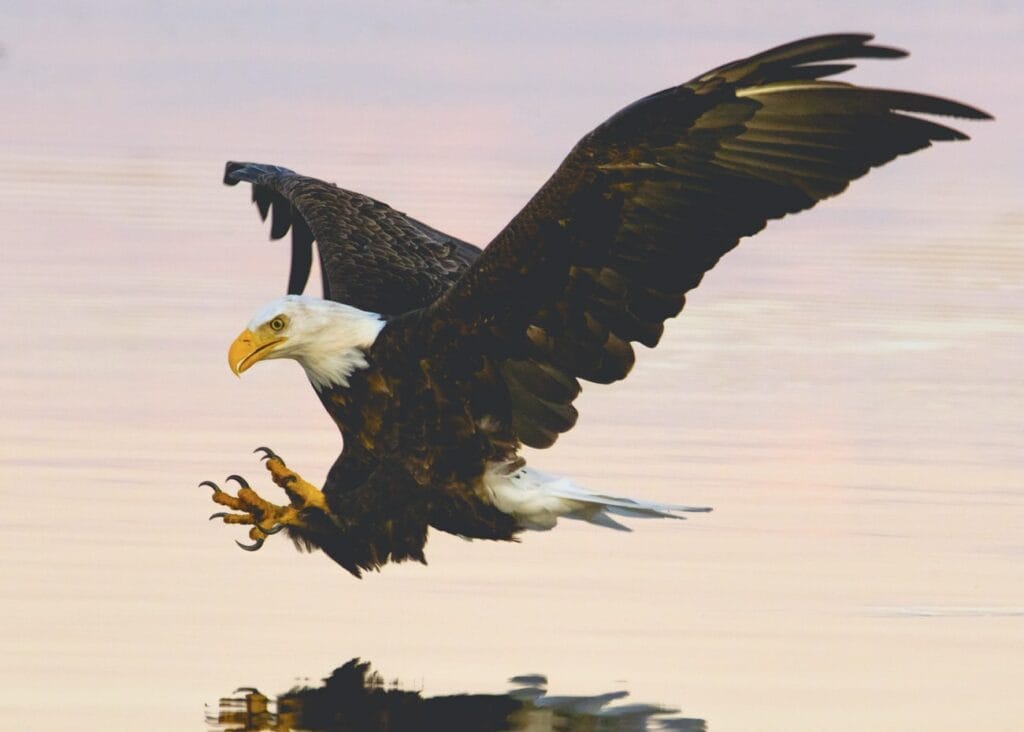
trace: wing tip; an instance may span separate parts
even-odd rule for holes
[[[834,53],[841,54],[832,58],[903,58],[909,56],[909,51],[901,48],[871,43],[875,38],[875,34],[867,32],[836,32],[807,37],[778,47],[780,49],[790,49],[816,47],[820,49],[832,49]]]
[[[250,162],[226,161],[225,166],[223,180],[224,185],[234,186],[241,182],[258,183],[261,176],[270,175],[282,175],[289,176],[296,175],[293,170],[280,166]]]
[[[957,103],[961,110],[961,114],[952,114],[949,116],[984,121],[990,121],[995,120],[994,115],[982,109]],[[966,135],[964,139],[970,139]]]
[[[928,115],[933,115],[957,119],[984,120],[993,120],[993,116],[984,110],[947,98],[924,94],[901,92],[889,92],[896,101],[893,108],[900,111]],[[882,90],[883,94],[888,90]]]
[[[788,42],[708,71],[694,79],[691,83],[708,83],[715,79],[738,84],[746,82],[757,83],[790,80],[794,78],[814,79],[839,74],[856,67],[854,63],[836,63],[868,58],[895,59],[906,57],[910,54],[904,49],[889,46],[871,44],[875,34],[867,33],[848,32],[815,35]]]
[[[234,175],[240,168],[245,167],[248,163],[232,161],[226,161],[222,181],[225,185],[234,186],[242,181]]]

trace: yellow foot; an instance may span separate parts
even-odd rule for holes
[[[211,520],[221,518],[224,523],[250,525],[249,537],[254,543],[249,545],[237,542],[240,547],[248,551],[255,551],[261,548],[267,536],[274,534],[286,527],[309,529],[301,514],[304,509],[313,508],[328,512],[322,492],[288,469],[280,458],[267,448],[258,448],[257,452],[263,451],[267,467],[275,483],[284,489],[289,497],[291,505],[281,506],[268,502],[252,490],[245,479],[237,475],[228,476],[226,480],[238,482],[239,489],[235,495],[228,494],[210,480],[199,483],[213,489],[212,501],[239,513],[217,512],[210,516]]]
[[[268,447],[259,447],[253,452],[262,452],[266,468],[270,473],[273,481],[286,492],[293,506],[305,508],[318,508],[323,511],[329,512],[323,493],[317,488],[303,479],[296,473],[287,468],[283,460]]]

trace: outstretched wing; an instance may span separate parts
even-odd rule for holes
[[[987,118],[984,112],[955,102],[913,93],[866,88],[821,79],[853,68],[846,59],[902,57],[904,51],[867,44],[873,36],[848,34],[807,38],[713,70],[683,85],[656,93],[628,106],[581,140],[546,184],[494,240],[462,279],[429,310],[440,328],[468,336],[459,340],[498,359],[512,400],[513,424],[522,443],[545,448],[576,421],[572,402],[579,390],[578,378],[605,384],[626,377],[635,359],[631,341],[654,347],[662,333],[664,320],[681,312],[685,296],[740,238],[759,232],[769,220],[808,208],[844,190],[850,181],[899,156],[929,146],[932,141],[964,139],[966,135],[912,113]]]
[[[374,199],[277,166],[249,163],[227,162],[223,181],[230,186],[244,181],[252,184],[252,197],[264,221],[271,216],[271,239],[280,239],[292,231],[292,258],[287,293],[299,294],[304,290],[311,270],[313,242],[317,243],[322,273],[324,297],[388,317],[425,306],[441,295],[480,254],[479,248],[430,227]]]

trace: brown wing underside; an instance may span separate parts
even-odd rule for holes
[[[919,117],[915,113],[985,119],[986,113],[955,102],[919,94],[864,88],[820,79],[852,68],[848,63],[821,63],[868,57],[892,58],[906,55],[895,49],[869,45],[867,35],[831,35],[803,40],[730,64],[630,105],[584,138],[537,194],[429,312],[467,337],[465,342],[499,360],[513,400],[513,422],[519,438],[527,445],[544,448],[575,423],[579,379],[606,384],[626,377],[634,361],[633,341],[652,347],[660,340],[665,320],[681,312],[686,295],[740,238],[757,233],[769,220],[812,207],[817,201],[839,193],[870,169],[941,140],[966,139],[961,132]]]

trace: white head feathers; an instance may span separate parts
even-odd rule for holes
[[[381,316],[339,303],[306,296],[289,295],[266,304],[253,316],[248,325],[248,332],[255,335],[266,332],[276,340],[275,344],[267,349],[264,358],[293,358],[301,364],[314,386],[319,390],[332,386],[348,386],[349,378],[354,371],[367,367],[365,353],[373,344],[385,323]]]

